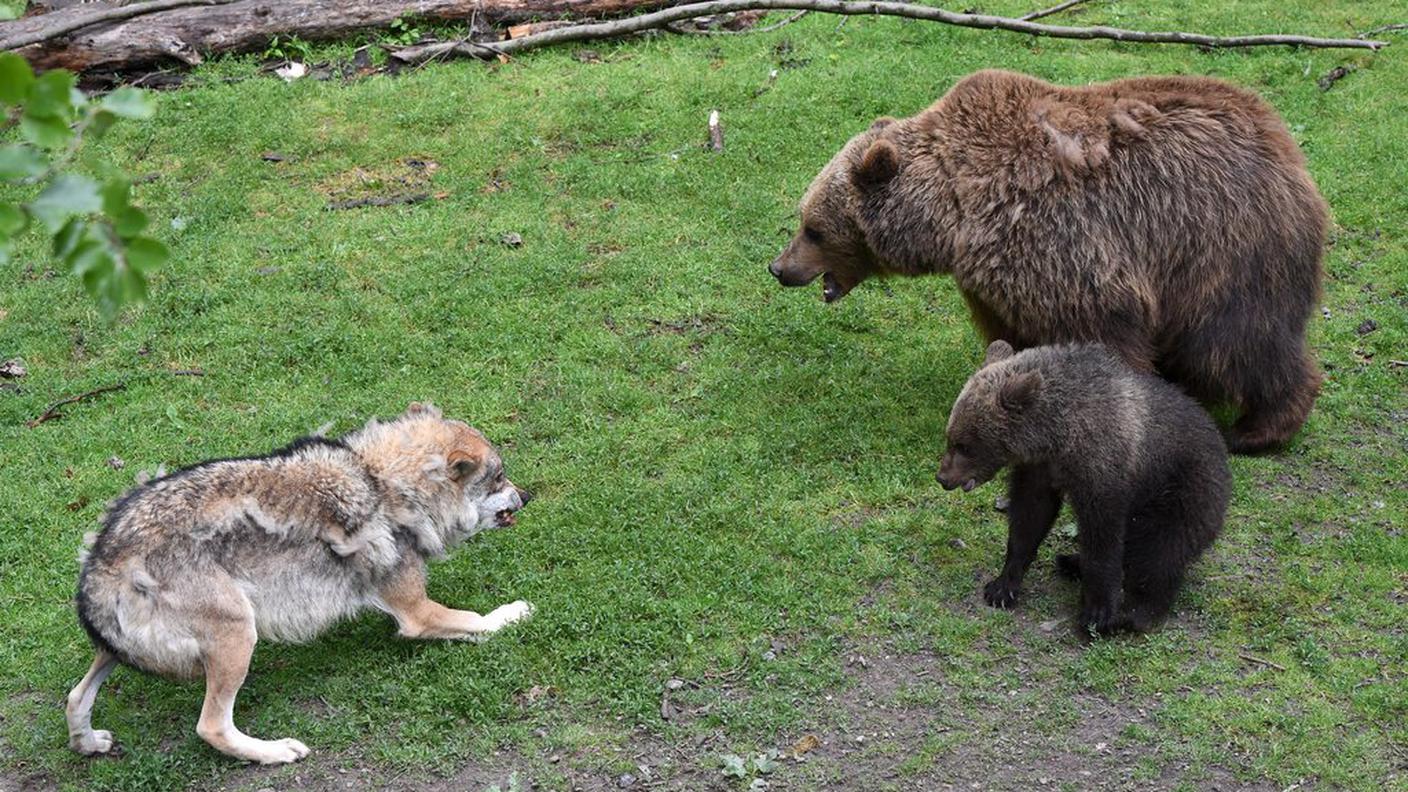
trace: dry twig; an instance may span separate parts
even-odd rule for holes
[[[403,63],[420,63],[427,59],[451,55],[481,58],[509,55],[554,44],[617,37],[663,27],[685,19],[748,10],[805,10],[844,15],[895,16],[979,29],[993,29],[1039,36],[1075,39],[1106,39],[1126,42],[1183,44],[1212,48],[1228,48],[1275,45],[1326,48],[1356,48],[1378,50],[1387,42],[1364,39],[1333,39],[1294,35],[1266,34],[1223,37],[1175,31],[1138,31],[1101,26],[1079,27],[1049,25],[1007,17],[951,12],[943,9],[911,3],[838,0],[713,0],[676,6],[651,13],[607,22],[585,23],[490,44],[475,42],[435,42],[394,50],[389,55]]]
[[[1244,660],[1250,662],[1275,669],[1283,672],[1287,670],[1286,667],[1272,661],[1246,653],[1240,653],[1239,657]]]
[[[1087,1],[1085,0],[1066,0],[1054,6],[1027,14],[1018,19],[1025,21],[1030,21],[1055,14]]]
[[[27,422],[26,426],[32,429],[45,422],[62,417],[58,410],[64,406],[106,393],[126,389],[126,383],[118,383],[94,389],[77,395],[64,398],[57,401],[48,406],[44,412],[36,418]]]

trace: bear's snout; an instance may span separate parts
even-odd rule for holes
[[[807,285],[816,279],[821,272],[805,266],[799,266],[786,250],[772,261],[768,268],[769,272],[785,287],[798,287]]]

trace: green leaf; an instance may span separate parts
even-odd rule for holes
[[[0,5],[0,21],[8,21],[18,18],[19,13],[15,8],[8,6]]]
[[[156,103],[148,93],[140,89],[129,87],[123,87],[112,92],[103,98],[101,102],[102,108],[124,118],[144,120],[152,117],[156,110]]]
[[[25,59],[13,53],[0,53],[0,105],[18,105],[24,100],[34,80],[33,72]]]
[[[125,178],[117,177],[103,184],[101,189],[102,205],[102,211],[112,217],[116,217],[130,206],[130,184]]]
[[[120,213],[111,217],[114,230],[122,240],[128,240],[140,233],[148,225],[148,218],[142,211],[133,207],[129,207]]]
[[[72,272],[84,280],[86,286],[88,286],[90,277],[99,279],[105,277],[116,268],[116,260],[110,247],[100,240],[94,238],[90,235],[85,235],[70,255],[64,259]],[[95,282],[89,287],[92,292],[96,286]]]
[[[743,758],[735,754],[726,754],[721,757],[723,765],[723,774],[737,778],[745,778],[748,774],[745,762]]]
[[[169,257],[169,252],[165,245],[157,240],[147,237],[136,237],[127,242],[126,253],[126,259],[129,266],[138,273],[145,274],[158,267]]]
[[[97,183],[88,177],[72,174],[60,174],[50,184],[28,207],[30,214],[46,226],[51,233],[58,231],[70,217],[76,214],[85,215],[98,211],[103,206]]]
[[[88,223],[83,218],[71,218],[54,236],[52,242],[52,249],[55,256],[67,262],[79,246],[88,230]]]
[[[66,120],[72,117],[75,76],[66,70],[57,69],[43,73],[30,85],[25,110],[27,116],[42,117],[58,117]]]
[[[0,241],[6,241],[24,230],[28,223],[28,217],[21,207],[0,202]]]
[[[43,173],[46,167],[46,160],[40,152],[29,146],[18,144],[0,145],[0,180],[14,180],[36,176]]]
[[[20,126],[23,137],[38,146],[49,149],[58,149],[66,146],[73,137],[73,133],[67,122],[62,118],[50,116],[32,116],[27,113],[21,118]]]
[[[94,138],[101,138],[111,126],[118,120],[116,115],[108,111],[100,109],[96,109],[92,113],[85,129],[85,134]]]

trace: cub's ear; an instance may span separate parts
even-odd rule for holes
[[[411,402],[408,407],[405,414],[407,416],[426,416],[434,418],[439,418],[443,417],[441,411],[428,402]]]
[[[1037,371],[1028,371],[1011,376],[1001,385],[998,396],[999,405],[1007,412],[1019,412],[1033,402],[1041,387],[1043,378]]]
[[[999,339],[990,343],[986,350],[983,366],[984,367],[994,364],[1010,357],[1014,354],[1014,349],[1008,342]]]
[[[853,184],[862,191],[874,190],[884,185],[894,178],[899,169],[899,153],[893,144],[886,140],[880,139],[871,144],[851,174]]]
[[[480,459],[462,450],[457,449],[450,452],[446,459],[446,464],[449,477],[456,481],[462,481],[477,471],[480,466]]]

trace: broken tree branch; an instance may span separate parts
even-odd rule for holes
[[[1382,33],[1408,30],[1408,23],[1394,23],[1377,27],[1359,34],[1358,38],[1365,38]]]
[[[62,417],[58,410],[64,406],[109,392],[126,389],[126,383],[118,383],[94,389],[77,395],[64,398],[57,401],[48,406],[42,414],[26,423],[27,427],[32,429],[45,422]]]
[[[1332,39],[1295,35],[1265,34],[1221,37],[1187,32],[1161,31],[1147,32],[1101,26],[1081,27],[1047,25],[1013,18],[952,12],[940,8],[900,2],[859,2],[847,0],[711,0],[681,5],[625,19],[576,25],[493,43],[467,42],[434,42],[394,50],[389,54],[398,61],[411,64],[449,55],[482,58],[509,55],[549,45],[617,37],[660,28],[685,19],[746,10],[807,10],[849,16],[866,15],[903,17],[979,29],[994,29],[1040,36],[1075,39],[1106,39],[1125,42],[1183,44],[1212,48],[1226,48],[1279,45],[1325,48],[1359,48],[1377,50],[1387,42],[1358,39]]]
[[[196,5],[204,6],[226,4],[234,0],[150,0],[72,16],[63,14],[46,14],[30,18],[39,20],[39,26],[37,30],[6,37],[0,37],[0,50],[11,50],[56,38],[101,23],[126,19],[171,9]]]
[[[1041,10],[1029,13],[1018,18],[1023,21],[1031,21],[1058,13],[1088,0],[1066,0],[1054,6]]]
[[[797,21],[810,12],[806,10],[801,10],[777,22],[761,27],[746,28],[734,30],[724,29],[688,29],[675,24],[668,25],[666,29],[673,33],[685,35],[745,35],[771,32]]]

